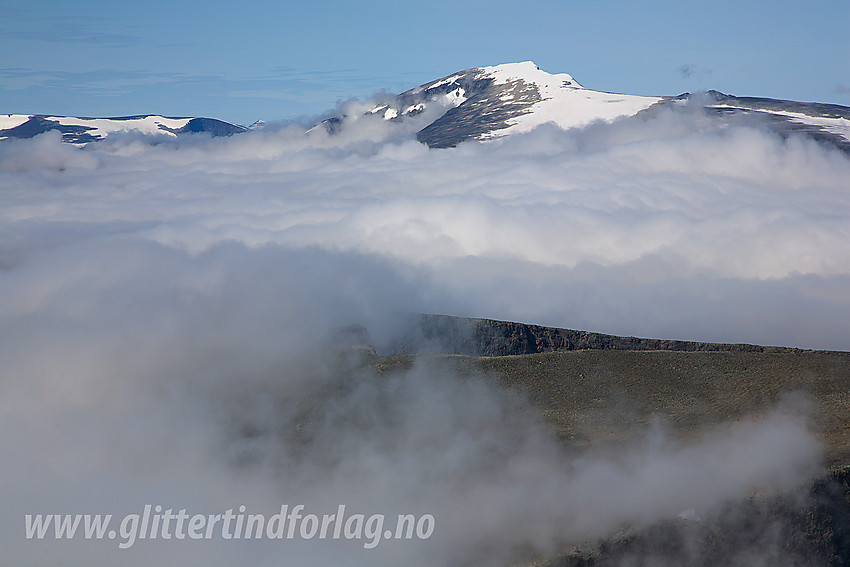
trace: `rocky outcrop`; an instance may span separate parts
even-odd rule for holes
[[[518,79],[504,84],[497,84],[478,70],[472,69],[464,72],[462,77],[437,87],[446,92],[456,89],[461,89],[466,98],[463,104],[452,108],[417,134],[417,140],[433,148],[442,148],[453,147],[464,141],[480,138],[508,128],[511,120],[528,113],[532,112],[531,107],[542,99],[538,89],[533,85]],[[399,96],[409,95],[410,91]],[[426,88],[421,92],[428,93]]]

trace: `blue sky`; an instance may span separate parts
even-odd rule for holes
[[[239,123],[318,115],[348,97],[363,98],[381,89],[397,92],[465,68],[531,59],[548,72],[568,72],[589,89],[663,96],[714,88],[731,94],[850,104],[850,47],[847,24],[850,19],[850,3],[846,0],[739,2],[530,1],[522,2],[375,2],[187,1],[150,0],[143,2],[0,0],[0,112],[108,116],[153,113],[180,116],[211,116]]]

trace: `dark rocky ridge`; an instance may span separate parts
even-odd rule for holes
[[[235,134],[247,131],[247,128],[219,120],[210,118],[199,117],[190,119],[183,127],[177,129],[173,129],[160,125],[161,129],[177,134],[207,133],[214,137],[226,137]]]
[[[519,355],[549,352],[584,350],[713,352],[741,352],[764,353],[800,352],[800,349],[746,344],[727,344],[618,336],[599,333],[494,320],[423,314],[412,318],[404,335],[386,350],[392,355],[405,355],[425,353],[438,354],[452,354],[487,357]]]

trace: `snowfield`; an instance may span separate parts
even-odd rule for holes
[[[500,136],[514,133],[527,132],[542,124],[551,122],[564,129],[584,126],[596,120],[610,121],[619,117],[633,115],[661,101],[663,97],[650,97],[605,93],[584,88],[569,73],[550,74],[541,70],[531,61],[521,63],[505,64],[481,69],[483,73],[494,78],[496,85],[518,80],[535,87],[543,99],[532,106],[529,113],[511,120],[512,126],[495,134]]]

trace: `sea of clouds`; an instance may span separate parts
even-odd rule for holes
[[[62,143],[58,132],[0,144],[0,437],[4,502],[0,526],[3,555],[16,565],[53,563],[67,556],[91,564],[147,565],[181,560],[197,565],[231,562],[378,565],[490,564],[528,547],[550,553],[615,530],[744,497],[754,489],[793,487],[817,472],[820,450],[802,415],[780,410],[758,422],[729,425],[686,447],[656,435],[615,456],[601,452],[570,458],[517,393],[503,391],[486,375],[458,378],[437,364],[421,363],[388,379],[331,357],[327,337],[342,325],[363,324],[379,347],[393,338],[401,314],[422,312],[493,318],[625,335],[849,350],[850,333],[850,158],[804,137],[780,138],[751,116],[718,120],[695,109],[668,110],[570,131],[546,125],[526,134],[444,150],[429,149],[414,138],[430,116],[399,123],[359,117],[364,106],[348,102],[339,134],[284,123],[225,139],[118,136],[81,148]],[[25,513],[133,513],[147,503],[213,514],[241,505],[272,513],[283,504],[305,503],[332,512],[340,503],[367,512],[434,514],[436,534],[422,542],[388,542],[371,551],[349,542],[147,542],[122,551],[110,542],[34,542],[23,539]]]

